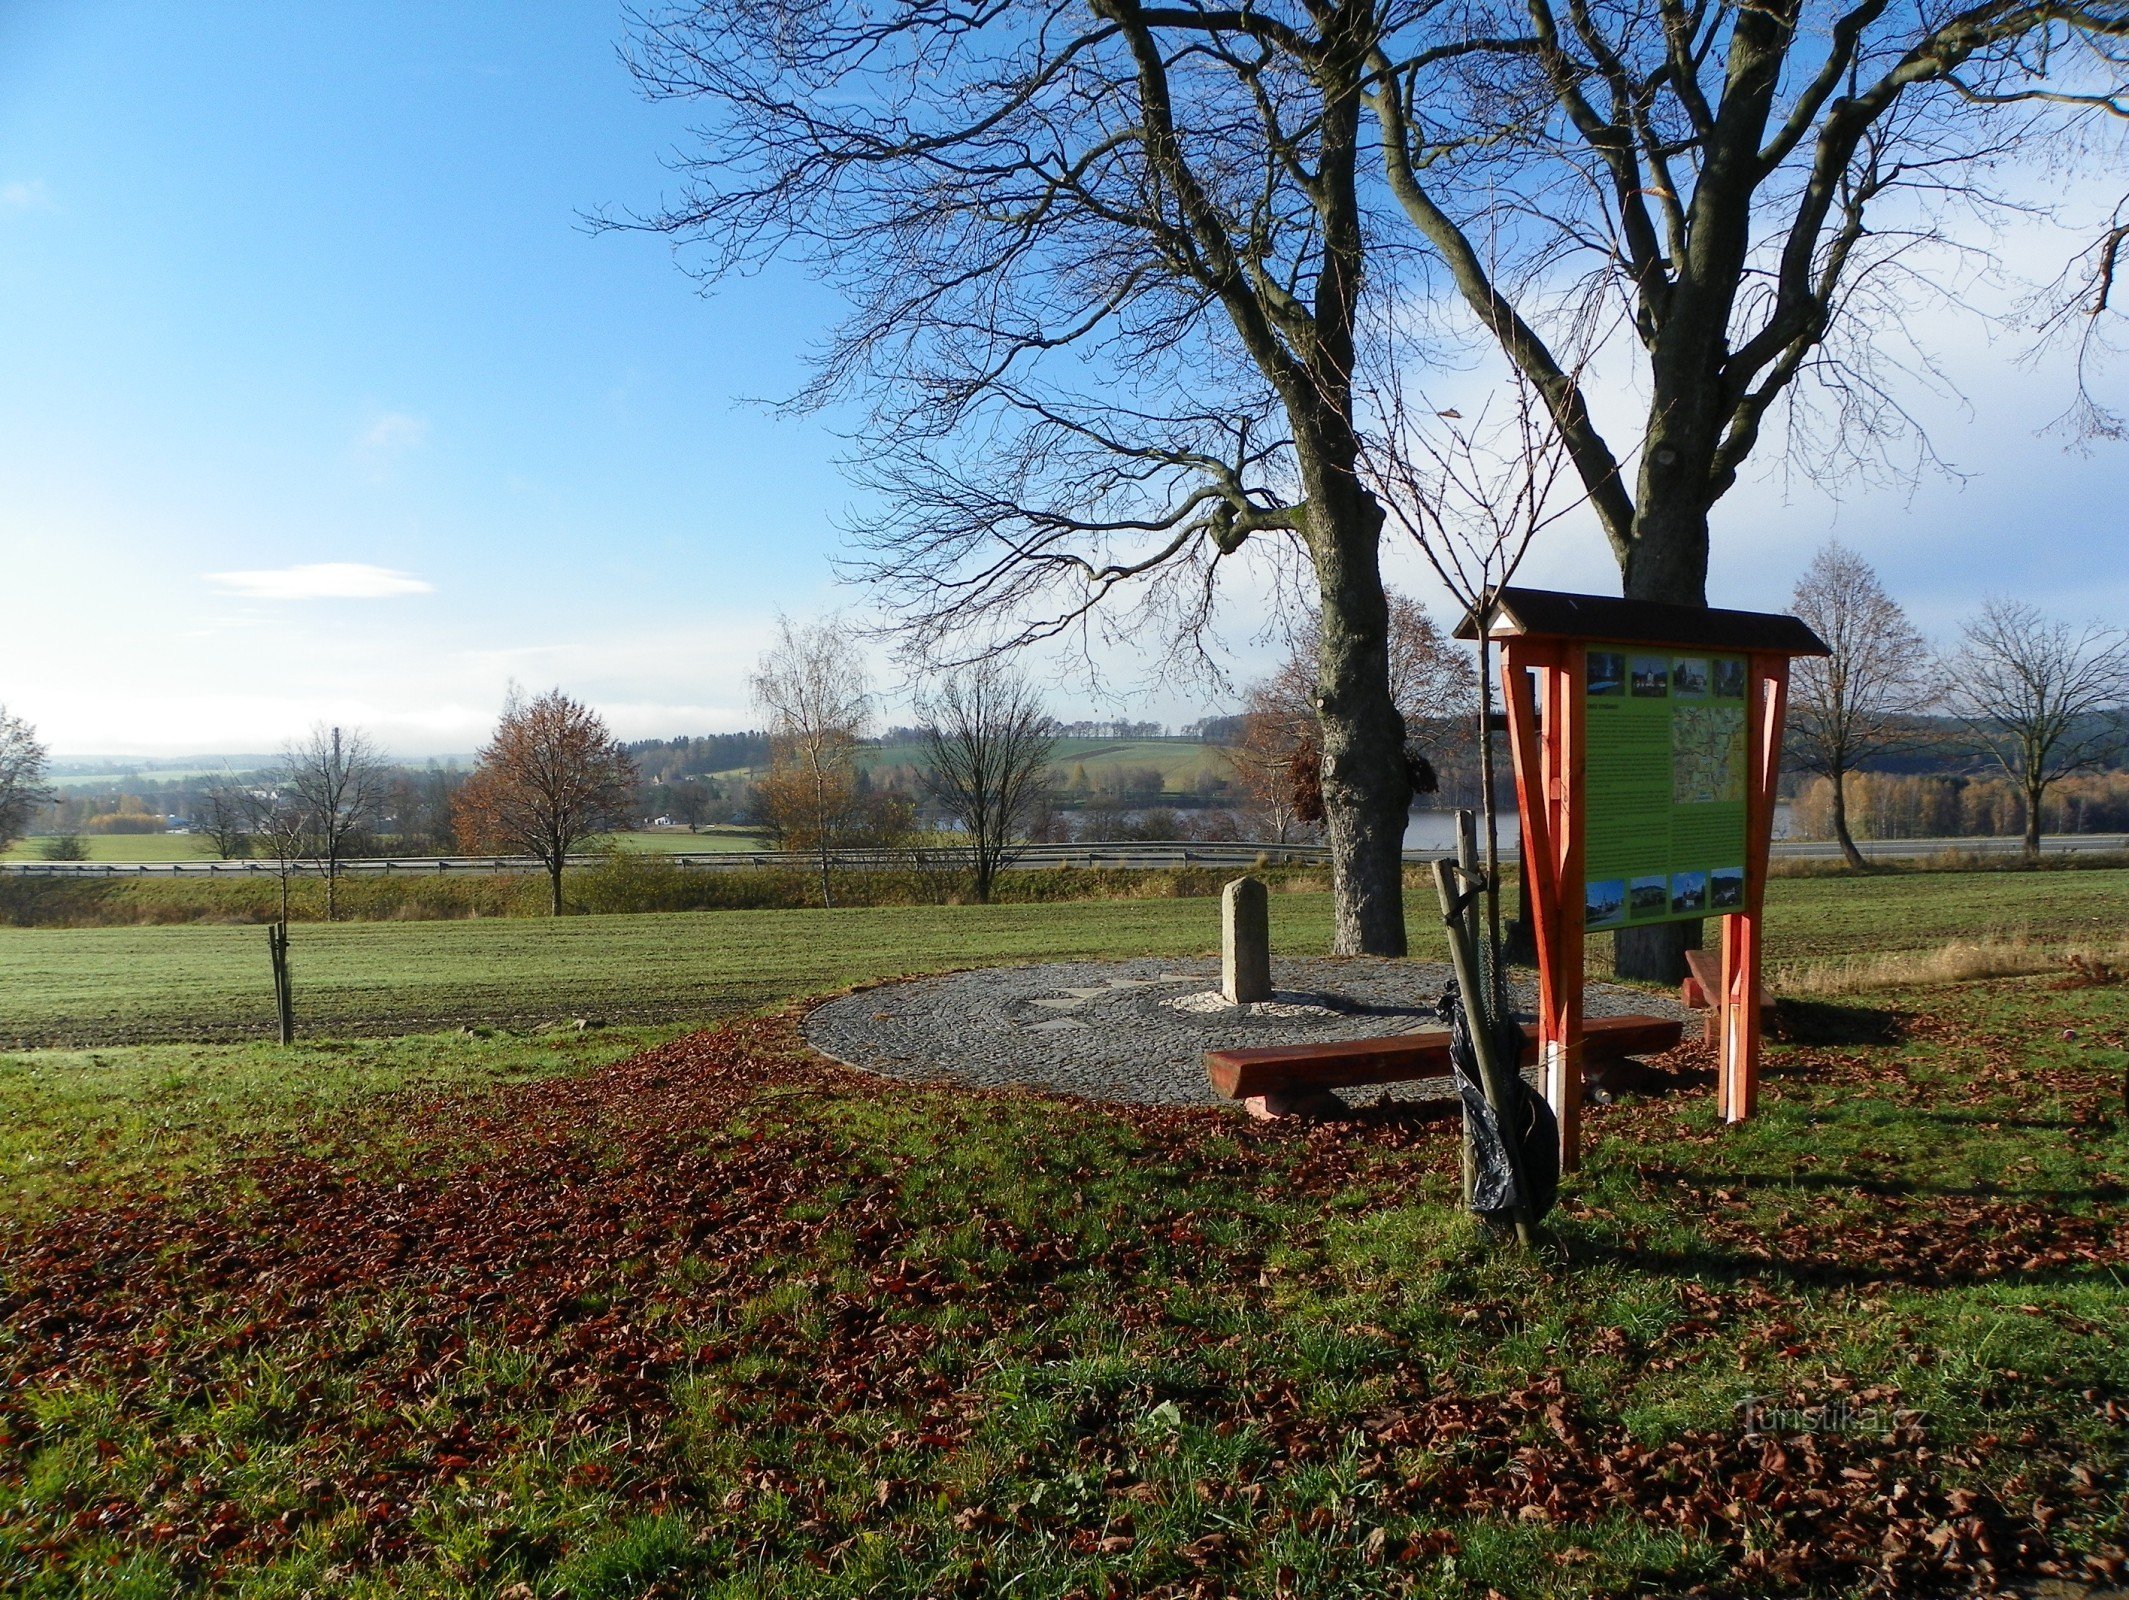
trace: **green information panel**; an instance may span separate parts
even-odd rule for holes
[[[1588,649],[1584,797],[1585,927],[1591,930],[1718,915],[1744,909],[1747,812],[1746,663],[1743,658],[1594,647]]]

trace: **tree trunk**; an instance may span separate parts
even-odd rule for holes
[[[1672,478],[1679,468],[1694,465],[1679,460],[1680,450],[1661,442],[1669,433],[1660,425],[1653,427],[1644,460],[1634,533],[1623,562],[1623,592],[1626,598],[1704,607],[1709,540],[1707,506]],[[1680,984],[1686,975],[1685,951],[1702,947],[1702,924],[1696,921],[1622,927],[1614,934],[1614,972],[1617,977],[1666,984]]]
[[[1845,803],[1845,771],[1837,770],[1830,775],[1832,786],[1832,814],[1837,841],[1849,866],[1859,871],[1867,869],[1867,863],[1857,847],[1851,834]]]
[[[1308,473],[1311,546],[1321,595],[1317,708],[1322,742],[1322,791],[1332,875],[1335,953],[1401,957],[1407,953],[1402,880],[1402,849],[1412,790],[1404,758],[1405,727],[1389,691],[1388,611],[1379,568],[1379,533],[1383,515],[1348,473]]]
[[[564,865],[561,857],[554,857],[548,862],[551,892],[551,916],[560,917],[563,913],[563,875]]]
[[[2025,811],[2023,835],[2023,855],[2026,862],[2038,864],[2041,855],[2043,787],[2028,788],[2025,797]]]

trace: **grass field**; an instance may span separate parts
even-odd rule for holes
[[[1217,942],[1217,902],[1168,900],[1057,905],[705,913],[299,927],[291,942],[298,1011],[305,1028],[319,1032],[407,1030],[471,1022],[524,1023],[583,1015],[617,1021],[708,1019],[801,994],[904,973],[1004,962],[1201,952]],[[230,1034],[267,1025],[266,936],[261,929],[188,926],[158,929],[0,930],[0,1040],[128,1040]],[[1328,946],[1327,897],[1279,896],[1273,906],[1273,930],[1283,949],[1316,953]]]
[[[671,854],[701,854],[761,851],[776,848],[766,835],[756,830],[718,826],[691,833],[684,828],[632,830],[607,836],[617,847]]]
[[[152,834],[144,835],[81,835],[90,861],[128,863],[204,860],[216,858],[210,843],[202,834]],[[632,830],[610,836],[611,842],[623,848],[678,854],[703,854],[770,849],[763,835],[753,830],[719,827],[691,834],[684,830]],[[43,839],[24,839],[0,853],[0,860],[20,861],[42,859]]]
[[[0,1589],[12,1596],[273,1596],[896,1600],[949,1596],[1480,1600],[1484,1597],[1960,1595],[2030,1577],[2120,1578],[2129,1440],[2129,1241],[2120,1218],[2129,1158],[2118,1085],[2129,1054],[2129,990],[2024,981],[1888,997],[1865,1019],[1827,1012],[1834,1043],[1774,1048],[1759,1120],[1723,1130],[1702,1093],[1590,1108],[1593,1151],[1552,1215],[1553,1254],[1533,1263],[1494,1251],[1455,1209],[1456,1143],[1444,1124],[1253,1125],[1232,1112],[1111,1109],[1029,1096],[890,1088],[803,1058],[785,1021],[752,1021],[623,1062],[630,1040],[429,1038],[282,1053],[228,1046],[18,1056],[0,1077],[10,1205],[0,1219]]]
[[[1160,772],[1164,791],[1176,795],[1194,793],[1201,776],[1230,780],[1234,770],[1222,747],[1186,740],[1104,740],[1081,738],[1058,739],[1050,762],[1060,785],[1072,785],[1079,770],[1084,767],[1090,786],[1099,790],[1103,775],[1123,770]],[[923,767],[927,758],[923,747],[911,743],[867,746],[860,753],[859,762],[866,767]]]
[[[292,943],[299,1018],[318,1033],[410,1031],[473,1022],[532,1024],[581,1015],[634,1024],[705,1020],[792,996],[900,974],[993,963],[1207,953],[1217,948],[1217,902],[1200,898],[992,906],[851,908],[832,911],[727,911],[564,918],[300,925]],[[0,930],[0,1043],[75,1043],[242,1037],[269,1024],[265,933],[256,927],[194,926]],[[2129,872],[2112,870],[2044,875],[1964,874],[1777,880],[1769,886],[1769,949],[1776,985],[1816,967],[1975,940],[2114,944],[2129,921]],[[1271,896],[1274,950],[1299,957],[1326,954],[1331,930],[1328,895],[1290,892]],[[1439,955],[1438,918],[1426,894],[1407,899],[1414,954]]]
[[[0,1057],[0,1217],[31,1213],[117,1186],[171,1191],[212,1178],[246,1155],[374,1151],[393,1142],[409,1108],[451,1092],[474,1092],[597,1067],[669,1036],[674,1029],[557,1030],[514,1035],[484,1028],[471,1035],[302,1040],[294,1046],[167,1044],[87,1051],[43,1051]]]
[[[1051,765],[1060,786],[1070,786],[1083,767],[1091,788],[1100,789],[1102,776],[1126,769],[1133,771],[1155,770],[1161,774],[1164,791],[1176,795],[1194,793],[1202,776],[1230,780],[1234,771],[1223,746],[1178,739],[1150,740],[1115,740],[1069,737],[1056,740]],[[857,753],[857,764],[866,771],[888,768],[923,768],[929,759],[923,746],[913,741],[862,745]],[[737,768],[708,775],[725,779],[758,776],[757,768]]]
[[[85,834],[80,836],[89,860],[130,863],[201,860],[214,858],[214,852],[205,836],[190,834]],[[36,860],[42,858],[43,838],[19,840],[0,854],[0,860]]]

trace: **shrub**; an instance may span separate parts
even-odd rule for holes
[[[160,834],[167,830],[162,816],[128,811],[91,816],[83,825],[87,831],[102,835],[133,835]]]

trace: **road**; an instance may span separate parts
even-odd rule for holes
[[[1021,866],[1153,869],[1188,865],[1246,869],[1262,863],[1322,863],[1327,857],[1322,846],[1267,843],[1219,843],[1116,842],[1029,846],[1021,855]],[[215,878],[271,877],[279,870],[274,862],[189,860],[165,862],[0,862],[0,874],[101,879],[156,877]],[[542,871],[542,863],[530,857],[429,857],[351,860],[341,865],[349,875],[422,875]],[[2022,843],[2014,838],[1940,838],[1865,842],[1860,847],[1868,859],[1920,860],[1947,852],[1988,857],[2017,856]],[[713,870],[776,867],[812,870],[818,860],[809,854],[786,852],[730,852],[651,856],[688,869]],[[2129,851],[2129,834],[2052,836],[2042,841],[2049,855]],[[837,866],[857,870],[912,866],[911,851],[838,851]],[[1771,848],[1776,860],[1837,859],[1839,847],[1829,840],[1777,840]],[[919,851],[926,865],[947,866],[956,851]],[[1406,851],[1407,861],[1431,860],[1436,851]],[[572,867],[593,867],[600,857],[571,857]],[[1513,834],[1503,840],[1505,854],[1514,857]]]

